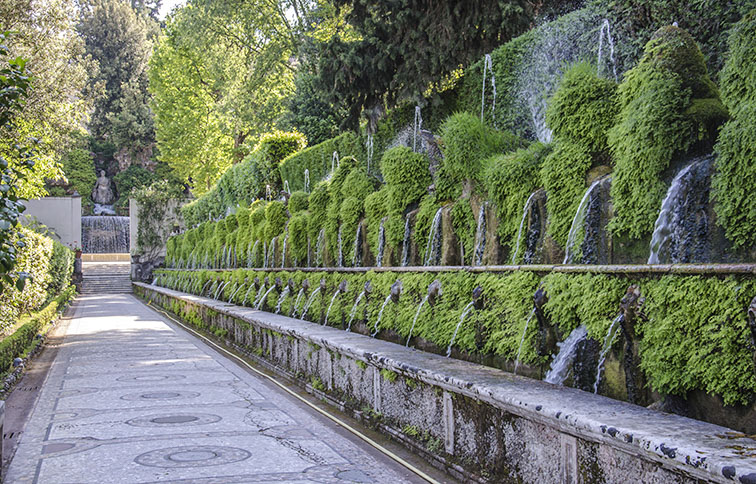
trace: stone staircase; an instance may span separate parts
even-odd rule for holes
[[[107,294],[132,293],[130,274],[130,263],[126,262],[83,262],[82,267],[83,279],[81,295],[96,295]]]

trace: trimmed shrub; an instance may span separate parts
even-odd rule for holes
[[[406,208],[420,200],[427,192],[428,187],[432,182],[429,170],[427,157],[421,154],[415,153],[407,147],[399,146],[386,151],[381,162],[381,169],[388,192],[390,212],[401,214]]]
[[[710,150],[717,128],[728,116],[719,100],[716,88],[708,76],[701,52],[690,35],[682,29],[670,26],[658,30],[646,46],[644,57],[637,67],[628,72],[619,88],[620,111],[617,124],[610,130],[608,140],[615,164],[611,193],[616,214],[610,225],[611,231],[617,235],[626,235],[638,239],[650,234],[666,189],[664,174],[673,159],[684,156],[694,150]]]
[[[289,256],[293,261],[293,265],[301,265],[307,262],[308,250],[308,230],[309,214],[305,211],[300,211],[292,216],[288,225],[289,239],[288,245],[289,249]]]
[[[264,240],[269,241],[275,237],[283,233],[288,219],[286,209],[282,201],[273,201],[268,203],[265,209],[265,217],[266,223],[265,227]]]
[[[464,253],[464,258],[462,265],[466,264],[469,259],[471,264],[474,259],[474,250],[477,227],[477,214],[473,214],[469,199],[463,199],[455,203],[451,211],[451,216],[454,232],[463,247]]]
[[[724,228],[727,236],[736,248],[756,247],[756,199],[753,195],[753,188],[756,184],[756,170],[753,165],[756,158],[756,62],[756,9],[746,16],[734,27],[729,40],[730,49],[727,61],[721,75],[722,97],[732,116],[732,120],[727,122],[722,129],[715,150],[718,156],[716,163],[716,171],[712,180],[712,195],[714,199],[718,223]]]
[[[341,158],[352,156],[361,160],[365,159],[364,147],[359,137],[351,132],[347,132],[334,138],[314,146],[309,147],[287,157],[277,166],[281,180],[288,180],[291,190],[304,190],[305,170],[308,170],[311,187],[327,176],[331,171],[333,153],[337,152]]]
[[[308,198],[309,198],[308,194],[303,191],[296,191],[291,194],[288,203],[288,208],[289,212],[293,215],[301,211],[307,210],[309,205]]]

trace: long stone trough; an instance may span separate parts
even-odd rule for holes
[[[321,393],[329,401],[364,416],[370,422],[459,476],[484,482],[571,483],[641,482],[646,483],[728,482],[756,483],[756,440],[731,429],[649,409],[581,391],[517,376],[497,369],[427,353],[385,341],[324,326],[151,285],[134,283],[134,293],[172,312],[185,321],[225,337],[230,344]]]

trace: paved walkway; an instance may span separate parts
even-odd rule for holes
[[[375,482],[380,483],[419,482],[413,474],[351,436],[267,381],[242,369],[192,336],[176,328],[130,295],[80,297],[63,346],[59,349],[6,476],[5,483],[167,483],[218,484],[272,482],[313,483]]]

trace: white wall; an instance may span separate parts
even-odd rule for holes
[[[81,225],[81,197],[47,197],[41,199],[25,201],[26,209],[21,218],[21,223],[27,224],[33,216],[41,223],[53,229],[57,239],[65,245],[73,248],[74,246],[81,247],[82,242]]]

